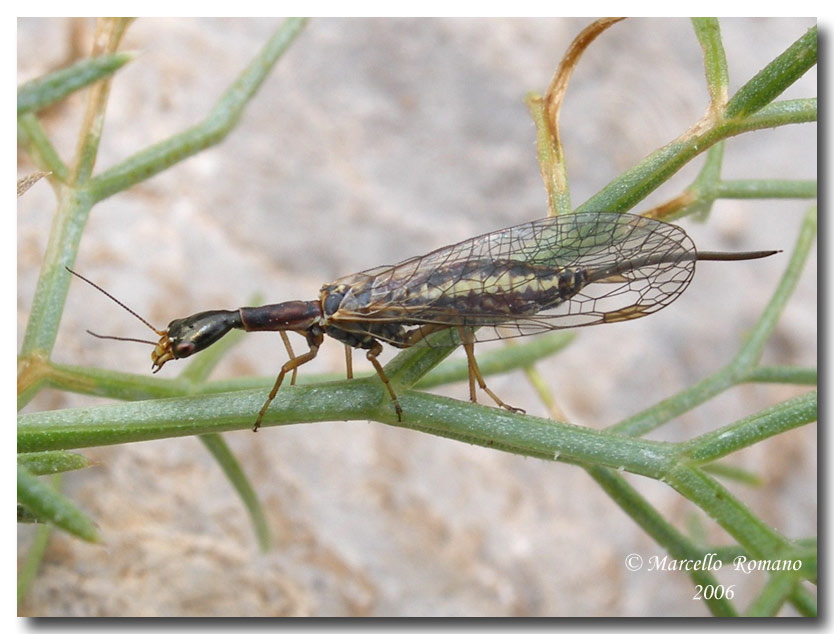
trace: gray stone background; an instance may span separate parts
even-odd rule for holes
[[[212,459],[194,438],[86,450],[97,466],[65,477],[65,489],[98,523],[105,543],[87,545],[56,533],[22,615],[538,615],[583,616],[704,615],[688,578],[681,573],[627,572],[623,562],[628,553],[665,554],[579,469],[502,453],[374,423],[336,422],[226,434],[266,506],[276,543],[271,553],[258,552],[247,515]],[[522,99],[529,90],[544,91],[565,48],[589,19],[316,19],[307,26],[225,142],[95,207],[75,266],[158,325],[203,309],[237,307],[258,291],[269,301],[314,298],[322,282],[547,213],[535,155],[534,130]],[[646,319],[582,331],[569,350],[537,365],[572,422],[601,429],[701,379],[728,361],[762,310],[788,259],[787,253],[757,262],[701,265],[689,290],[672,307]],[[561,120],[574,204],[579,204],[624,170],[689,127],[707,107],[701,52],[688,20],[636,19],[616,25],[585,52],[569,88]],[[97,169],[103,169],[199,120],[277,26],[276,19],[141,19],[130,27],[122,48],[143,52],[114,80]],[[816,534],[816,427],[807,425],[739,453],[730,460],[763,476],[763,487],[728,484],[760,517],[791,538]],[[87,287],[73,283],[54,354],[55,360],[143,373],[150,367],[147,347],[89,338],[85,328],[126,336],[148,336],[134,319]],[[721,200],[707,224],[682,223],[703,250],[792,249],[807,201]],[[726,178],[815,178],[816,125],[804,125],[743,135],[726,144]],[[810,19],[736,19],[721,21],[733,91],[813,24]],[[87,51],[91,21],[25,19],[18,21],[19,82],[68,64],[76,41]],[[22,336],[55,204],[49,185],[40,182],[20,201],[18,220],[18,339]],[[650,435],[676,441],[710,430],[803,391],[789,386],[749,385],[734,389]],[[812,365],[816,360],[816,263],[813,258],[765,354],[765,363]],[[276,373],[285,356],[277,335],[249,334],[216,371],[215,377]],[[680,529],[698,518],[714,543],[728,543],[729,537],[663,483],[626,475]],[[79,94],[48,113],[43,123],[64,158],[72,155],[84,102]],[[546,414],[522,373],[490,378],[489,385],[507,402]],[[46,391],[25,410],[74,407],[103,400]],[[698,159],[636,210],[672,197],[690,182],[702,162]],[[747,605],[764,579],[724,571],[718,579],[737,584],[740,607]],[[330,340],[307,372],[342,370],[343,348]],[[782,96],[786,98],[816,95],[814,69]],[[452,398],[467,399],[465,383],[438,390]],[[33,532],[23,527],[18,538],[22,553]],[[167,366],[161,376],[175,376],[185,364]],[[21,157],[20,174],[32,167]]]

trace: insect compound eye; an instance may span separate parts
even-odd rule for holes
[[[327,316],[331,315],[337,311],[344,297],[344,293],[339,292],[328,294],[324,302],[324,311]]]
[[[187,357],[191,355],[196,351],[197,347],[193,342],[189,341],[185,341],[176,343],[173,350],[175,358],[183,358]]]

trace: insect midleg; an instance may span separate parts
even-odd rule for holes
[[[387,389],[390,396],[394,404],[397,415],[398,421],[402,422],[402,410],[397,397],[380,363],[377,358],[383,349],[381,345],[378,341],[374,341],[373,347],[367,352],[366,357],[371,363]]]
[[[345,355],[346,369],[346,373],[348,380],[353,378],[352,350],[351,346],[345,345]]]
[[[278,331],[281,337],[290,360],[294,359],[295,357],[288,335],[285,331]],[[294,386],[296,384],[297,372],[297,367],[293,369],[291,380],[291,386]]]
[[[458,331],[463,342],[463,347],[467,355],[468,363],[470,391],[470,398],[472,402],[476,402],[476,395],[474,385],[476,380],[481,389],[483,389],[494,401],[498,405],[503,408],[515,413],[525,413],[525,410],[509,405],[499,398],[492,390],[488,388],[477,364],[474,353],[474,340],[471,330],[462,327],[458,327]]]
[[[269,406],[274,399],[286,373],[290,371],[294,371],[301,365],[315,358],[323,339],[322,333],[316,335],[308,335],[308,343],[310,347],[306,353],[298,356],[294,356],[284,363],[277,377],[274,385],[266,401],[260,411],[252,430],[256,433]]]

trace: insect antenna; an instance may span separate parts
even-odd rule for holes
[[[91,335],[97,338],[102,339],[108,339],[112,340],[145,343],[153,345],[157,345],[157,342],[138,338],[133,338],[99,334],[87,329],[86,332]]]
[[[104,289],[98,285],[70,268],[65,266],[66,270],[75,276],[92,286],[131,314],[156,333],[161,336],[166,332],[157,329],[148,321]],[[88,330],[87,331],[90,335],[102,339],[111,339],[123,341],[131,341],[135,342],[148,343],[156,346],[156,342],[142,339],[118,337],[118,336],[101,335]]]

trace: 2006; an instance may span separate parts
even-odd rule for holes
[[[704,586],[700,585],[696,585],[696,593],[693,597],[693,600],[704,600],[721,599],[725,598],[731,601],[734,597],[734,591],[735,583],[726,587],[722,585],[708,585]]]

